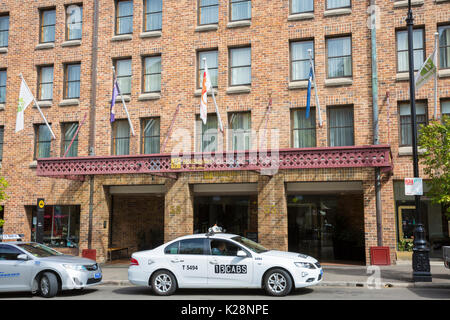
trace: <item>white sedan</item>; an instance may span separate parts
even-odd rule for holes
[[[269,250],[257,243],[238,235],[223,233],[211,233],[199,234],[181,237],[171,241],[152,250],[137,252],[132,255],[128,275],[129,281],[135,285],[150,286],[157,295],[171,295],[179,288],[264,288],[268,294],[275,296],[284,296],[288,294],[294,289],[318,284],[323,278],[323,269],[317,260],[309,256],[297,253]]]

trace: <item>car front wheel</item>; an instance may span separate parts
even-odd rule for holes
[[[42,275],[39,281],[39,289],[40,295],[46,298],[50,298],[55,296],[58,292],[58,282],[56,277],[53,273],[47,272]]]
[[[291,292],[293,286],[291,278],[289,274],[285,270],[281,269],[275,269],[270,271],[265,275],[264,280],[264,287],[267,293],[272,296],[285,296]]]
[[[162,296],[167,296],[171,295],[176,291],[177,285],[176,280],[174,276],[171,272],[165,270],[161,270],[154,273],[151,278],[151,286],[155,294]]]

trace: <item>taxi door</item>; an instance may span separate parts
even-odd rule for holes
[[[229,241],[220,239],[209,239],[208,262],[207,266],[208,270],[208,285],[215,287],[219,287],[242,288],[251,287],[253,272],[253,261],[251,255],[246,251],[248,255],[247,257],[238,257],[237,252],[244,249]]]
[[[18,260],[17,257],[20,254],[24,254],[23,252],[13,246],[5,244],[0,244],[0,292],[21,291],[26,291],[31,290],[31,279],[30,279],[34,264],[33,260],[24,261],[22,260]]]
[[[196,287],[204,287],[207,283],[207,271],[206,267],[207,261],[207,256],[205,255],[206,243],[206,238],[194,238],[192,239],[185,239],[173,244],[174,246],[178,246],[178,248],[174,250],[170,248],[167,257],[169,264],[175,272],[175,274],[181,287],[187,287],[191,288]]]

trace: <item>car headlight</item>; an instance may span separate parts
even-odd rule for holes
[[[63,264],[63,267],[67,269],[78,271],[87,271],[87,270],[84,265],[65,264]]]
[[[314,265],[312,263],[304,262],[294,262],[295,265],[300,268],[313,269],[315,269]]]

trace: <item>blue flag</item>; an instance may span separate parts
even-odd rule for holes
[[[111,123],[115,121],[115,114],[114,107],[116,102],[116,98],[117,98],[119,94],[119,90],[117,81],[115,78],[114,85],[112,99],[111,103],[110,120]]]
[[[306,117],[307,119],[309,118],[310,110],[311,91],[311,88],[313,76],[313,70],[311,65],[308,81],[308,85],[307,98]]]

